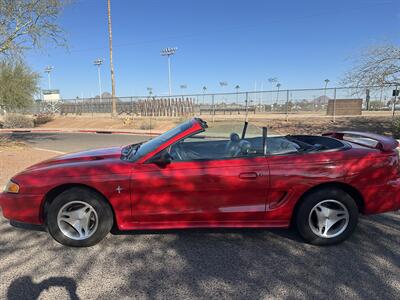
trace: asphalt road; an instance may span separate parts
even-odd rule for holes
[[[130,298],[151,299],[233,299],[311,299],[397,299],[400,294],[400,212],[362,218],[354,235],[347,241],[340,245],[328,247],[317,247],[303,243],[292,230],[193,230],[158,233],[146,232],[108,235],[106,239],[94,247],[81,249],[66,248],[53,241],[46,232],[31,231],[10,227],[5,219],[0,216],[0,299],[59,299],[126,299]],[[133,142],[140,137],[128,136],[57,134],[47,141],[42,135],[25,136],[26,140],[41,148],[46,147],[59,151],[74,151],[91,147],[99,147]]]

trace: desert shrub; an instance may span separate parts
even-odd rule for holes
[[[396,117],[393,121],[392,126],[392,133],[394,137],[394,138],[399,139],[400,137],[400,117]]]
[[[25,143],[14,139],[10,137],[4,136],[0,136],[0,150],[9,149],[19,149],[25,147],[26,145]]]
[[[45,124],[53,120],[54,120],[54,116],[51,114],[40,114],[36,116],[33,121],[35,126],[36,126],[40,125]]]
[[[34,125],[33,120],[29,117],[23,115],[17,114],[7,114],[4,119],[3,126],[3,128],[30,128],[34,127]]]
[[[148,120],[146,121],[142,121],[144,122],[140,123],[139,128],[142,130],[149,130],[154,129],[155,125],[155,121],[151,122]]]

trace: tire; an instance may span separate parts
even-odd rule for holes
[[[295,222],[298,232],[305,241],[315,245],[332,245],[340,243],[347,239],[353,233],[358,221],[358,208],[353,198],[341,189],[333,188],[323,188],[306,195],[297,210],[295,217]]]
[[[92,246],[100,242],[110,231],[113,225],[113,213],[109,204],[96,192],[86,188],[74,187],[63,192],[55,198],[48,208],[46,220],[48,231],[55,240],[61,244],[74,247],[87,247]]]

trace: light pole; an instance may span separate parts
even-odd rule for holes
[[[203,106],[205,102],[205,93],[207,89],[206,85],[205,87],[204,85],[202,89],[203,91]]]
[[[103,60],[99,58],[94,61],[94,65],[98,67],[97,70],[98,68],[98,78],[99,92],[100,102],[102,99],[102,94],[101,79],[100,68],[103,63]]]
[[[327,95],[326,97],[327,91],[327,86],[330,81],[329,79],[325,79],[324,82],[325,82],[324,91],[324,97],[323,101],[324,103],[327,99],[326,100]],[[327,103],[329,102],[328,100]],[[335,107],[335,102],[334,105]]]
[[[270,77],[269,79],[268,77],[268,81],[272,86],[276,85],[274,84],[277,83],[278,79],[275,77]],[[273,111],[273,107],[274,107],[273,103],[271,103],[271,111]]]
[[[176,52],[177,48],[175,47],[171,48],[166,48],[161,50],[160,54],[163,56],[167,56],[168,62],[168,73],[169,91],[169,96],[173,95],[172,94],[172,90],[171,75],[171,67],[170,56],[174,55]]]
[[[187,84],[181,84],[180,87],[183,91],[187,88]],[[184,95],[184,92],[183,93]]]
[[[240,87],[241,86],[237,85],[235,86],[236,92],[236,102],[238,105],[238,94]]]
[[[268,82],[272,85],[275,85],[276,82],[277,84],[278,80],[276,77],[270,77],[272,78],[268,78]]]
[[[47,66],[44,70],[45,74],[46,72],[48,76],[48,89],[51,90],[51,74],[50,76],[51,71],[55,68],[52,66]]]
[[[277,94],[276,103],[278,103],[279,97],[279,93],[281,85],[279,82],[276,86],[277,88]]]
[[[153,89],[151,87],[147,87],[147,91],[148,91],[150,98],[153,92]]]
[[[229,84],[225,81],[220,81],[219,84],[221,87],[222,89],[225,85],[226,86]]]
[[[225,81],[220,81],[219,84],[221,86],[221,90],[223,90],[223,87],[228,86],[228,83]],[[225,100],[227,99],[223,96],[222,95],[224,101]]]
[[[324,82],[325,82],[324,93],[324,100],[326,100],[326,96],[327,86],[330,81],[329,79],[325,79]]]

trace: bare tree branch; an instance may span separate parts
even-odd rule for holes
[[[395,85],[400,85],[400,47],[395,45],[385,45],[383,46],[378,46],[367,49],[355,62],[355,66],[348,72],[345,75],[341,82],[344,85],[348,85],[357,87]]]
[[[50,41],[60,46],[65,46],[66,42],[63,31],[56,22],[62,11],[65,5],[69,1],[65,0],[0,0],[0,54],[21,53],[27,49],[42,47],[44,43]]]

